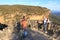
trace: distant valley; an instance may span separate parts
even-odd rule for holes
[[[59,24],[60,24],[60,11],[51,11],[50,18],[54,23]]]
[[[60,11],[52,11],[51,13],[55,15],[60,16]]]

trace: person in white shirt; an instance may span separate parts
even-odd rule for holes
[[[44,18],[44,32],[47,33],[47,18]]]

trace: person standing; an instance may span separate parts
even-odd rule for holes
[[[38,29],[39,31],[41,28],[41,23],[40,25],[39,21],[37,21]]]
[[[23,31],[23,37],[25,38],[27,35],[27,21],[24,15],[21,22],[21,23]]]
[[[45,16],[43,23],[44,21],[44,32],[47,33],[47,18]]]
[[[47,32],[48,30],[50,21],[47,17]]]

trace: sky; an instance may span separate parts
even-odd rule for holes
[[[36,6],[40,6],[48,8],[51,10],[55,10],[60,11],[60,0],[0,0],[0,5],[13,5],[17,4],[22,5],[29,5]]]

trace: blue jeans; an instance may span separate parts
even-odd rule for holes
[[[23,38],[26,38],[27,34],[27,30],[25,28],[23,31]]]

